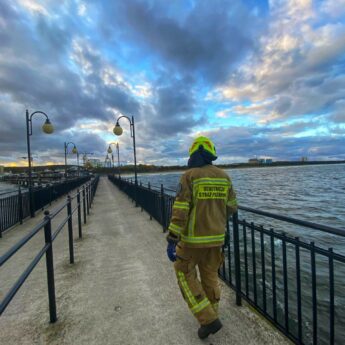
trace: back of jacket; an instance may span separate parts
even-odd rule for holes
[[[237,204],[236,195],[232,185],[230,177],[222,170],[212,165],[206,165],[202,167],[189,169],[182,175],[173,208],[171,222],[169,226],[169,231],[175,235],[180,236],[181,242],[187,247],[194,247],[199,248],[221,246],[224,242],[226,222],[229,215],[237,211]]]

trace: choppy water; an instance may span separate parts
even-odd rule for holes
[[[240,205],[334,227],[345,229],[345,164],[339,165],[327,165],[234,169],[227,171],[231,177],[236,190]],[[286,232],[289,236],[298,236],[307,243],[314,241],[316,245],[327,249],[331,247],[338,253],[345,255],[345,238],[301,227],[270,219],[240,212],[240,218],[246,217],[248,221],[255,221],[256,224]],[[318,344],[329,344],[329,269],[327,257],[316,255],[317,275],[317,294],[319,318],[318,323]],[[307,345],[312,342],[312,318],[311,272],[310,255],[308,251],[301,250],[302,309],[304,329],[303,340]],[[345,264],[335,263],[334,271],[335,295],[335,344],[345,344],[345,322],[344,318],[345,300]],[[295,334],[297,331],[295,247],[287,244],[287,256],[289,295],[289,325]],[[276,248],[277,299],[278,307],[278,319],[280,323],[284,323],[283,317],[284,305],[281,250],[281,241],[277,240],[275,244]],[[159,186],[163,184],[167,188],[176,189],[181,173],[165,173],[161,174],[139,175],[139,181],[146,182]],[[270,282],[271,273],[270,266],[270,249],[269,238],[265,238],[264,244],[266,255],[266,288],[269,293],[272,289]],[[261,260],[258,248],[256,253],[259,303],[262,290],[260,271]],[[249,294],[253,297],[253,268],[249,265],[248,271],[249,283]],[[243,251],[243,235],[241,230],[240,238],[241,242],[241,265],[244,272]],[[249,262],[251,262],[252,253],[250,243],[247,249]],[[248,242],[251,237],[248,232]],[[256,238],[258,244],[260,239]]]
[[[3,198],[18,192],[18,186],[14,184],[7,183],[0,181],[0,198]],[[21,187],[22,192],[23,191],[26,190],[25,188]]]
[[[279,167],[236,169],[227,170],[232,179],[240,205],[274,213],[282,214],[304,220],[345,229],[345,164],[326,165]],[[144,175],[139,175],[139,180],[145,184],[149,182],[158,186],[161,184],[175,190],[182,173],[168,173]],[[296,231],[291,230],[291,234],[297,236]]]

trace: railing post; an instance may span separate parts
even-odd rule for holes
[[[141,212],[143,212],[143,203],[141,200],[140,204],[141,208]],[[141,197],[143,197],[143,193],[142,188],[140,188],[141,194],[140,192]],[[138,197],[139,193],[137,191],[136,193],[136,199],[138,202]],[[142,187],[142,182],[141,180],[139,186]]]
[[[19,218],[20,224],[23,224],[23,208],[22,195],[21,188],[19,185],[18,192],[18,206]]]
[[[83,212],[84,224],[86,224],[86,201],[85,190],[85,186],[84,184],[82,192],[83,204]]]
[[[164,187],[162,183],[161,185],[161,211],[162,223],[163,233],[166,232],[166,219],[165,206],[164,191]]]
[[[91,180],[90,185],[90,209],[92,207],[93,193],[93,185]]]
[[[29,202],[30,214],[31,218],[34,218],[35,217],[35,213],[34,196],[34,188],[31,186],[29,186]]]
[[[57,321],[56,309],[55,288],[54,274],[53,257],[52,239],[51,228],[51,219],[49,215],[49,211],[48,210],[44,212],[45,218],[46,223],[44,227],[45,242],[48,247],[46,251],[46,262],[47,274],[48,290],[49,306],[50,318],[50,322],[53,323]]]
[[[52,200],[52,187],[53,189],[52,184],[49,184],[49,201],[50,199],[49,203],[51,206]]]
[[[67,197],[67,206],[68,224],[68,229],[69,245],[70,263],[73,264],[74,262],[74,257],[73,238],[73,232],[72,215],[72,211],[71,198],[69,194]]]
[[[81,213],[81,206],[80,191],[78,187],[77,192],[77,196],[78,212],[78,224],[79,238],[82,238],[82,230]]]
[[[89,186],[90,200],[89,198],[90,202],[90,210],[92,207],[92,202],[93,198],[92,193],[92,182],[90,182]]]
[[[87,206],[87,215],[89,215],[89,205],[90,201],[89,198],[90,200],[89,195],[89,184],[86,184],[86,198],[87,204],[86,202]]]
[[[148,184],[148,189],[151,190],[151,186],[149,181]],[[150,211],[150,220],[152,220],[152,215]]]
[[[241,300],[241,277],[240,264],[239,235],[238,216],[238,212],[237,212],[232,215],[233,223],[233,230],[234,250],[234,254],[235,274],[236,296],[236,303],[237,307],[242,305]]]

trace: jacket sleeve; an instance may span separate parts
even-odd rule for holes
[[[227,206],[227,211],[229,216],[237,212],[238,206],[236,195],[236,193],[233,187],[231,180],[230,181],[230,185],[228,193]]]
[[[169,235],[172,235],[176,237],[180,236],[181,232],[187,225],[191,207],[192,199],[192,195],[191,186],[185,174],[181,177],[172,210],[172,215],[170,224],[168,229],[169,231]]]

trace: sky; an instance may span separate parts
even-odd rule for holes
[[[119,115],[134,116],[138,164],[185,165],[188,158],[188,149],[193,139],[200,135],[209,136],[216,145],[219,163],[245,162],[250,158],[258,157],[276,160],[297,160],[305,156],[312,160],[328,160],[345,159],[345,0],[183,0],[69,1],[41,0],[0,0],[0,166],[27,165],[26,127],[25,112],[43,111],[48,115],[54,127],[54,134],[43,134],[41,127],[45,119],[43,115],[35,114],[32,118],[33,133],[30,139],[34,165],[64,163],[64,142],[75,143],[80,153],[89,153],[89,158],[99,158],[104,161],[109,143],[119,142],[121,164],[133,163],[133,149],[129,123],[124,117],[119,121],[124,131],[122,136],[116,137],[112,131]],[[76,163],[76,156],[69,152],[68,163]]]

